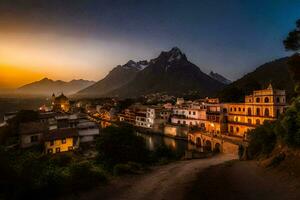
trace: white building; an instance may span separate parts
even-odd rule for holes
[[[77,125],[78,134],[79,134],[81,144],[82,143],[87,142],[91,142],[95,140],[96,136],[98,136],[100,134],[99,127],[96,123],[87,119],[80,119]]]
[[[139,127],[148,128],[149,128],[148,125],[147,121],[146,112],[140,112],[136,113],[136,121],[135,125]]]

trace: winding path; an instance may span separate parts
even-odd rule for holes
[[[190,186],[197,177],[197,174],[204,169],[208,168],[210,166],[219,164],[231,160],[236,159],[236,157],[232,155],[227,155],[221,154],[211,158],[194,160],[180,161],[163,166],[159,166],[155,168],[150,172],[143,175],[124,178],[124,177],[113,181],[107,186],[101,187],[76,197],[83,200],[88,199],[106,199],[113,200],[111,199],[122,200],[160,200],[179,200],[184,199],[184,195]]]

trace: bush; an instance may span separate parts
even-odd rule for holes
[[[103,170],[98,167],[92,165],[91,163],[87,162],[83,162],[81,163],[73,163],[69,168],[69,172],[70,180],[69,185],[73,191],[75,191],[89,188],[93,186],[97,185],[102,182],[106,181],[106,176]]]
[[[287,110],[285,115],[281,121],[280,121],[276,127],[276,132],[279,137],[283,140],[283,142],[289,146],[294,147],[300,147],[300,97],[299,97],[294,100],[294,101],[290,108]]]
[[[142,166],[140,164],[132,162],[128,162],[127,164],[116,164],[113,169],[113,174],[117,176],[128,174],[135,174],[139,172],[142,168]]]
[[[130,127],[126,126],[120,127],[109,127],[103,130],[102,135],[97,139],[97,143],[96,147],[98,152],[98,161],[102,163],[107,167],[111,169],[114,165],[119,164],[125,164],[131,161],[132,162],[141,163],[145,163],[149,161],[149,152],[146,147],[146,144],[143,138],[134,134],[134,130]]]
[[[274,148],[276,143],[276,139],[277,139],[275,134],[274,127],[275,126],[274,122],[266,122],[261,126],[257,127],[257,128],[250,131],[249,134],[250,141],[249,144],[249,151],[250,157],[255,157],[261,154],[269,154]]]

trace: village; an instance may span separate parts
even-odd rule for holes
[[[181,98],[177,98],[174,104],[170,103],[161,103],[153,105],[144,105],[139,102],[136,102],[121,110],[118,101],[114,99],[97,104],[82,100],[71,101],[63,94],[56,97],[54,93],[51,98],[51,106],[41,106],[38,111],[39,115],[38,120],[28,122],[20,124],[18,144],[13,145],[25,149],[38,144],[43,146],[43,152],[47,154],[53,154],[75,150],[82,146],[92,146],[98,136],[100,135],[103,128],[121,123],[125,123],[134,126],[137,131],[149,134],[158,134],[167,137],[183,140],[187,140],[196,147],[203,147],[209,151],[228,153],[237,155],[241,148],[247,149],[248,132],[267,121],[272,121],[278,119],[281,114],[285,112],[287,106],[285,91],[274,89],[271,84],[266,89],[253,91],[252,94],[245,96],[244,103],[226,103],[220,102],[218,98],[210,98],[200,99],[192,101]],[[8,125],[11,119],[16,116],[17,112],[5,114],[3,126]],[[168,100],[175,97],[163,96]]]

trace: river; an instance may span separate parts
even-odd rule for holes
[[[188,150],[195,149],[196,147],[188,142],[187,140],[173,138],[155,134],[148,134],[144,133],[139,132],[135,133],[139,136],[141,136],[145,139],[146,143],[148,149],[152,151],[156,149],[158,147],[162,145],[166,145],[176,153],[176,155],[180,156],[180,157],[185,155],[185,151]],[[202,148],[197,148],[197,150],[202,152]]]

